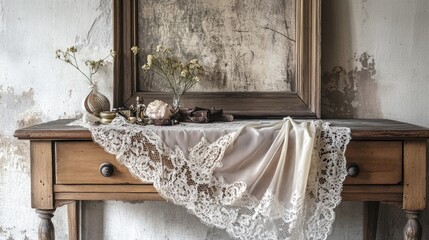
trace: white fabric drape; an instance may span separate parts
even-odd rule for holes
[[[98,143],[108,152],[116,155],[119,162],[127,167],[132,174],[144,182],[152,182],[157,191],[167,200],[184,207],[201,219],[205,224],[225,229],[231,237],[239,239],[327,239],[334,217],[334,208],[339,204],[343,181],[346,176],[344,151],[350,139],[350,130],[346,128],[333,128],[319,120],[296,122],[288,117],[282,121],[217,123],[213,124],[183,124],[169,127],[141,126],[126,123],[123,119],[117,118],[110,125],[102,126],[89,125],[94,141]]]

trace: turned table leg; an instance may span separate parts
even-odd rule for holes
[[[408,219],[403,232],[404,240],[421,240],[422,236],[422,228],[419,222],[419,212],[426,207],[426,145],[426,138],[421,140],[410,140],[404,141],[404,167],[403,172],[404,176],[403,208],[406,214],[407,219]]]
[[[55,235],[54,226],[51,220],[51,219],[54,215],[53,214],[55,210],[36,210],[37,213],[41,220],[40,221],[38,231],[38,236],[39,240],[55,240]]]
[[[406,215],[408,220],[404,228],[403,232],[404,236],[404,240],[421,240],[422,234],[422,228],[418,218],[419,218],[419,212],[417,211],[409,211],[405,210]]]
[[[75,201],[67,205],[68,219],[68,226],[69,240],[80,240],[80,220],[81,202],[79,201]]]
[[[377,229],[378,219],[379,208],[380,202],[364,202],[364,208],[363,229],[363,239],[366,240],[375,240],[376,238]]]

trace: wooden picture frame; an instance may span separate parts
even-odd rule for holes
[[[320,0],[296,0],[296,67],[295,88],[294,92],[188,92],[183,98],[183,105],[189,107],[198,106],[208,108],[214,107],[221,108],[226,112],[233,114],[237,118],[272,118],[290,116],[302,118],[320,118],[320,112]],[[141,96],[145,99],[145,103],[158,99],[168,102],[171,100],[171,94],[167,92],[147,92],[137,91],[137,83],[140,66],[137,66],[137,58],[130,50],[132,46],[136,46],[138,42],[137,19],[138,15],[137,8],[138,0],[113,0],[113,35],[114,48],[117,54],[114,64],[114,107],[129,106],[134,103],[136,96]]]

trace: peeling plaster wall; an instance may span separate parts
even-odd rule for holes
[[[107,53],[111,47],[111,1],[56,1],[0,0],[0,146],[0,239],[36,239],[37,234],[38,218],[35,213],[30,207],[29,144],[25,141],[18,141],[12,136],[15,129],[55,119],[75,117],[80,111],[81,101],[89,91],[83,78],[75,70],[61,62],[55,60],[55,49],[64,48],[74,44],[87,56],[98,57]],[[54,222],[58,239],[67,239],[66,208],[60,208],[55,213]],[[112,93],[111,66],[106,70],[98,76],[107,81],[100,82],[100,90],[111,98]]]
[[[426,107],[429,102],[429,29],[427,25],[429,21],[429,0],[324,0],[322,6],[322,115],[327,117],[388,118],[429,127],[429,112]],[[361,211],[362,203],[350,203],[340,205],[336,222],[331,239],[362,239],[361,228],[362,214],[354,218],[356,211]],[[402,210],[395,207],[382,205],[380,209],[378,234],[377,239],[385,240],[402,239],[402,230],[406,220]],[[424,230],[422,239],[429,239],[429,212],[427,209],[422,216],[421,222]],[[362,56],[369,55],[368,62],[362,61]]]
[[[0,0],[0,113],[0,208],[0,239],[36,239],[38,219],[30,206],[30,187],[28,142],[15,140],[12,136],[15,129],[54,119],[73,117],[79,114],[81,101],[89,91],[84,80],[74,69],[54,59],[54,50],[75,44],[86,57],[99,57],[105,55],[112,46],[111,32],[112,24],[111,0],[86,1],[82,0],[70,0],[56,1]],[[429,2],[424,0],[323,0],[322,30],[323,115],[328,117],[382,117],[405,121],[429,127],[429,111],[425,111],[429,98],[428,66],[429,44]],[[83,231],[85,239],[146,239],[150,240],[167,239],[229,239],[223,231],[206,227],[183,209],[163,202],[126,203],[120,202],[84,202]],[[337,210],[337,218],[330,240],[348,240],[361,239],[362,203],[343,202]],[[401,211],[393,207],[383,205],[381,209],[378,236],[382,240],[401,239],[401,233],[405,218]],[[57,210],[54,217],[57,239],[67,239],[66,211],[64,207]],[[111,65],[99,75],[101,91],[111,99],[112,83]],[[429,229],[428,211],[424,211],[422,221],[424,229]],[[426,230],[423,240],[429,236]]]
[[[198,58],[208,71],[203,81],[196,85],[191,91],[221,92],[239,91],[243,92],[254,91],[292,91],[291,80],[295,78],[296,57],[295,16],[295,0],[265,0],[261,1],[201,0],[192,1],[186,0],[169,1],[151,0],[144,0],[139,6],[139,12],[143,13],[139,18],[139,41],[143,54],[138,54],[140,63],[145,63],[147,54],[154,51],[158,44],[171,47],[180,58],[187,59]],[[158,76],[151,77],[147,74],[142,74],[140,78],[142,89],[146,91],[158,91],[163,89]],[[283,69],[279,73],[277,69]]]

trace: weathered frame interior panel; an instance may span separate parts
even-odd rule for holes
[[[237,117],[282,117],[286,116],[305,117],[320,117],[320,0],[296,0],[295,27],[296,65],[294,86],[292,91],[272,91],[268,92],[258,91],[244,92],[240,91],[218,92],[188,92],[183,99],[183,105],[189,107],[197,106],[209,108],[214,107],[221,108]],[[138,88],[139,74],[141,74],[138,58],[130,50],[132,46],[139,45],[139,19],[138,4],[145,0],[114,0],[114,14],[114,48],[117,54],[114,65],[114,106],[128,106],[132,104],[136,96],[143,96],[146,103],[158,98],[170,103],[171,94],[167,92],[152,92],[142,91]]]

